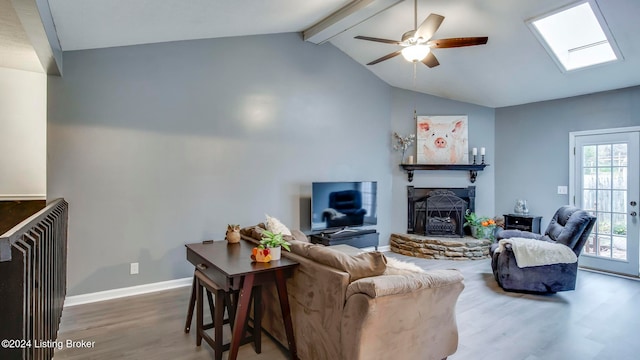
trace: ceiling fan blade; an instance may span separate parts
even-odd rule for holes
[[[371,41],[384,43],[391,44],[399,45],[402,43],[398,41],[385,39],[372,37],[362,36],[356,36],[353,38],[357,39]]]
[[[463,38],[457,38],[439,39],[428,41],[427,44],[433,48],[449,48],[470,46],[487,44],[488,37],[465,37]]]
[[[400,55],[402,50],[399,50],[392,53],[390,53],[382,57],[368,63],[367,65],[373,65],[378,63],[392,58],[399,55],[399,53]]]
[[[439,63],[433,52],[429,52],[429,54],[422,60],[422,64],[423,63],[430,68],[432,68],[439,65]]]
[[[431,38],[440,26],[444,19],[444,17],[440,15],[431,13],[420,25],[416,31],[416,38],[421,37],[425,40],[427,40]]]

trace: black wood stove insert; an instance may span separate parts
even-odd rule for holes
[[[409,234],[430,235],[447,237],[464,236],[464,217],[466,210],[475,211],[475,186],[471,186],[464,188],[417,188],[412,186],[408,186],[408,224],[407,231]]]

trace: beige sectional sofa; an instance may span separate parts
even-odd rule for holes
[[[295,240],[290,237],[292,252],[283,251],[283,255],[300,263],[287,284],[294,332],[299,358],[305,360],[317,360],[434,359],[443,359],[457,351],[458,334],[455,316],[455,304],[464,287],[462,274],[456,270],[438,270],[419,272],[389,267],[385,257],[381,252],[364,253],[355,256],[327,247],[307,243],[305,235],[294,231]],[[283,345],[287,344],[275,287],[270,285],[263,290],[264,313],[262,323],[264,329]],[[241,233],[244,240],[258,242],[264,225],[241,229]]]

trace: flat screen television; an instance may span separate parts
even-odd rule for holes
[[[373,181],[360,181],[356,182],[312,182],[311,213],[311,224],[312,230],[317,231],[332,229],[343,229],[353,227],[363,227],[377,224],[377,182]]]

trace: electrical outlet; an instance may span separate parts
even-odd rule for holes
[[[130,266],[130,273],[131,275],[138,274],[139,272],[139,263],[135,262],[137,263],[131,263]]]
[[[557,194],[568,194],[568,187],[566,186],[558,186],[557,190]]]

